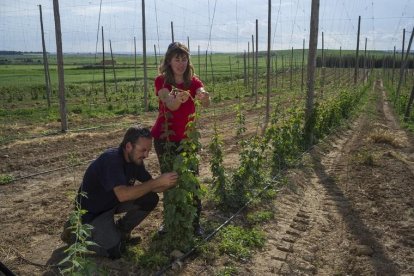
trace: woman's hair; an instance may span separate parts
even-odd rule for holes
[[[125,134],[123,140],[120,144],[120,148],[121,147],[125,149],[126,144],[129,142],[130,142],[133,144],[137,142],[140,137],[148,138],[152,138],[152,136],[149,128],[143,127],[136,125],[137,126],[133,126],[128,129]]]
[[[179,42],[174,42],[169,45],[166,53],[158,69],[159,73],[163,75],[165,79],[165,83],[171,84],[172,85],[176,85],[174,77],[174,74],[170,65],[172,58],[184,56],[188,59],[188,64],[183,76],[184,80],[184,88],[190,88],[191,80],[194,74],[194,68],[192,64],[191,65],[190,54],[188,48],[183,44]]]

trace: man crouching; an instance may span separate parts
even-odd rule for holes
[[[81,209],[88,211],[82,217],[82,223],[93,226],[90,240],[95,242],[98,246],[91,246],[90,250],[94,251],[99,255],[111,258],[120,258],[123,247],[131,238],[131,232],[156,206],[159,200],[157,193],[162,192],[176,185],[178,175],[174,172],[169,172],[162,174],[157,178],[153,178],[146,169],[143,160],[147,158],[152,147],[152,137],[149,129],[135,126],[128,129],[119,147],[108,149],[89,165],[86,171],[76,199]],[[75,237],[70,228],[70,223],[66,222],[61,238],[65,242],[69,244],[75,242]],[[114,214],[125,213],[121,218],[115,221]],[[86,197],[81,195],[86,193]],[[136,180],[140,183],[135,184]]]

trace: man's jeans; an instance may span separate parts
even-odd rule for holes
[[[89,224],[93,226],[91,241],[95,242],[98,246],[92,246],[90,249],[99,255],[112,258],[119,258],[121,254],[123,243],[129,236],[131,232],[136,226],[140,224],[143,219],[155,208],[159,200],[158,194],[151,192],[135,200],[121,203],[114,208],[101,214],[92,220]],[[114,214],[125,213],[119,220],[115,222]]]

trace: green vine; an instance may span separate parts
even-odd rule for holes
[[[178,173],[179,177],[176,187],[165,192],[164,195],[164,225],[166,232],[165,238],[166,246],[170,249],[188,250],[194,243],[194,229],[193,222],[196,216],[197,210],[195,203],[195,198],[201,196],[200,183],[196,176],[198,169],[199,161],[197,152],[201,145],[199,141],[200,135],[196,128],[198,116],[199,102],[192,98],[196,106],[196,111],[191,119],[186,126],[186,138],[182,140],[178,149],[179,154],[175,156],[172,164],[172,170]],[[166,151],[171,145],[167,141],[166,146]],[[172,159],[172,155],[166,157]]]
[[[223,160],[222,143],[219,136],[217,126],[215,121],[214,126],[214,132],[209,148],[211,154],[210,165],[213,181],[213,191],[215,196],[218,200],[219,205],[223,205],[227,200],[226,182],[227,182],[226,178],[225,171],[223,164]]]

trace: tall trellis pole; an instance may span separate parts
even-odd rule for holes
[[[65,94],[64,81],[63,53],[62,48],[62,44],[61,25],[60,20],[59,5],[58,0],[53,0],[54,15],[55,23],[56,46],[57,56],[58,81],[59,85],[59,97],[60,109],[61,127],[61,131],[64,132],[68,131],[67,113]]]
[[[307,95],[305,113],[305,123],[307,126],[307,131],[308,141],[311,145],[313,142],[313,132],[312,119],[314,111],[314,97],[315,75],[316,64],[317,50],[318,34],[319,14],[319,0],[312,0],[311,12],[310,31],[309,48],[307,68]]]
[[[42,7],[43,6],[39,5],[40,19],[41,28],[42,42],[43,57],[44,69],[45,78],[46,94],[47,101],[48,107],[49,109],[51,106],[51,99],[50,101],[51,93],[51,88],[50,75],[48,61],[46,48],[45,44],[44,33],[43,21],[42,12]]]
[[[254,80],[255,90],[254,88],[255,95],[255,105],[257,105],[258,101],[258,19],[256,19],[256,38],[255,36],[256,42],[255,60],[255,77],[254,75],[255,81]]]
[[[145,111],[148,111],[149,107],[148,94],[148,88],[147,71],[147,67],[146,48],[146,38],[145,11],[145,0],[142,0],[142,22],[143,42],[143,58],[144,78],[144,101]]]
[[[354,84],[356,84],[358,80],[359,61],[359,48],[360,32],[360,28],[361,16],[359,16],[358,23],[357,43],[356,54],[355,64],[354,79]]]
[[[271,84],[270,86],[271,68],[271,0],[268,0],[268,28],[267,55],[267,75],[266,82],[267,88],[266,103],[266,107],[265,124],[263,130],[265,129],[269,120],[270,114],[270,100]]]

